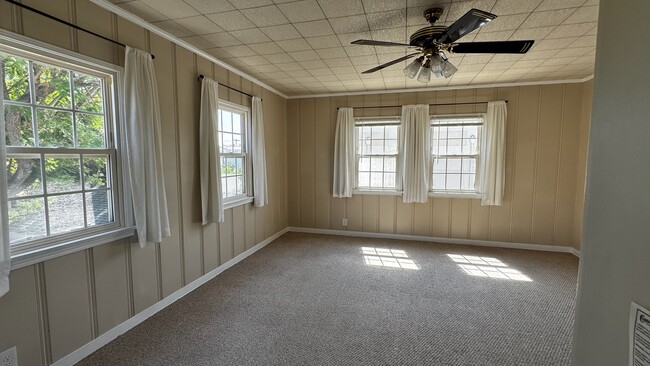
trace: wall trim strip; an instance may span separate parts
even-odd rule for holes
[[[264,247],[289,231],[289,227],[281,230],[239,255],[183,287],[168,296],[160,301],[154,304],[105,333],[52,364],[54,366],[62,366],[73,365],[139,324],[160,311],[183,297],[228,269]]]
[[[401,234],[366,232],[326,229],[299,227],[289,227],[287,231],[294,232],[345,236],[374,238],[393,239],[451,244],[493,247],[516,249],[553,252],[568,253],[573,254],[580,259],[580,252],[572,247],[542,244],[536,244],[516,243],[495,241],[483,240],[435,237]]]

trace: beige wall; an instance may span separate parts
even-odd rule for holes
[[[289,222],[290,226],[441,237],[475,239],[522,243],[546,244],[578,247],[579,239],[575,225],[581,223],[581,209],[584,180],[584,162],[586,155],[581,147],[582,139],[586,147],[588,119],[583,118],[583,110],[590,106],[590,98],[585,98],[592,86],[587,83],[427,92],[296,99],[287,101],[288,145]],[[333,198],[331,194],[333,144],[336,119],[336,108],[340,106],[365,106],[400,105],[418,103],[449,103],[500,100],[509,100],[508,108],[505,203],[501,206],[485,207],[477,199],[434,198],[425,204],[404,204],[399,196],[356,195],[348,199]],[[433,114],[484,112],[486,105],[460,105],[430,108]],[[399,115],[400,109],[362,109],[354,112],[358,116]],[[349,219],[347,228],[341,225],[343,217]]]
[[[187,284],[287,226],[286,188],[286,102],[283,98],[180,47],[108,12],[85,0],[24,0],[27,4],[127,44],[152,52],[158,79],[163,129],[163,161],[172,236],[159,245],[150,245],[142,249],[127,239],[89,249],[11,272],[11,292],[0,299],[0,351],[16,345],[21,366],[47,364],[59,359]],[[262,97],[264,106],[270,205],[259,210],[247,205],[227,210],[225,224],[202,227],[200,223],[198,144],[199,73],[213,77],[217,81]],[[1,0],[0,5],[0,27],[46,42],[109,62],[123,65],[123,48],[12,6]],[[237,103],[250,104],[250,99],[221,87],[220,96]]]

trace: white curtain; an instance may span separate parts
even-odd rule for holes
[[[148,242],[161,242],[163,238],[171,235],[170,230],[163,173],[161,137],[161,124],[157,86],[153,64],[150,54],[127,46],[125,61],[125,121],[126,149],[133,201],[135,222],[140,246],[144,246]]]
[[[7,198],[6,194],[2,194],[0,198],[0,297],[7,293],[9,289],[10,255],[10,243],[8,223],[8,219],[5,214],[8,210]],[[4,113],[3,104],[0,100],[0,161],[6,162]],[[6,169],[2,168],[0,171],[0,192],[7,192],[6,186],[7,182]],[[0,77],[4,78],[2,70],[0,70]],[[0,96],[4,94],[0,86]]]
[[[481,179],[481,185],[480,190],[482,197],[481,205],[501,205],[503,200],[505,181],[505,163],[507,106],[505,101],[496,101],[494,102],[489,102],[482,139],[482,143],[485,148],[480,164],[482,171],[480,175]]]
[[[411,203],[416,202],[423,203],[427,202],[430,183],[431,141],[429,109],[429,105],[404,105],[402,109],[400,144],[402,156],[402,179],[403,203]]]
[[[255,207],[262,207],[268,204],[268,195],[266,169],[265,142],[264,133],[264,126],[262,100],[257,97],[252,97],[252,154],[254,201]]]
[[[202,78],[201,93],[200,118],[200,177],[202,212],[202,221],[203,225],[210,223],[224,222],[224,212],[222,194],[218,137],[218,83],[206,77]]]
[[[336,131],[335,135],[334,158],[333,187],[333,196],[341,198],[346,197],[351,197],[354,186],[355,178],[355,125],[352,108],[342,108],[338,110]]]

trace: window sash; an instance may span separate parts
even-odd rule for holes
[[[224,100],[219,100],[218,122],[217,129],[218,133],[230,133],[222,130],[221,117],[222,110],[235,114],[239,114],[241,118],[240,120],[242,124],[241,129],[242,142],[241,143],[241,153],[235,153],[232,152],[226,153],[221,152],[221,138],[218,142],[219,154],[219,158],[244,158],[243,179],[243,193],[232,196],[226,196],[227,192],[222,185],[222,197],[224,203],[228,203],[252,196],[254,192],[252,192],[252,166],[250,157],[251,131],[251,115],[250,108],[246,107]],[[221,169],[221,159],[219,162],[219,169]],[[240,176],[239,174],[230,176]],[[225,177],[221,177],[223,180]]]

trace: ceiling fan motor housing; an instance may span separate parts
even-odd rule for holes
[[[431,25],[420,29],[411,35],[409,42],[410,45],[413,46],[425,48],[429,47],[433,45],[433,41],[437,39],[447,28],[446,26]]]

